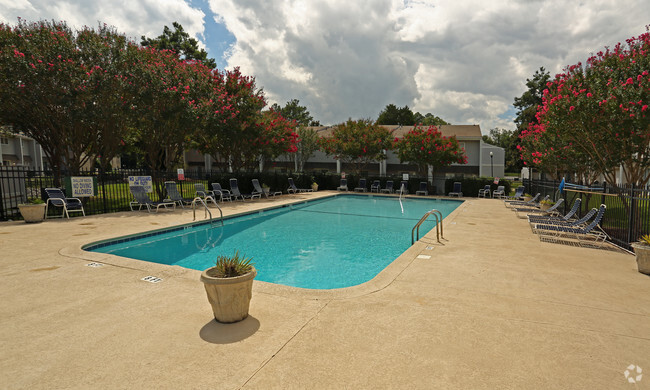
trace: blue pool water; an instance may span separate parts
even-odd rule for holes
[[[89,250],[142,260],[203,270],[213,265],[218,254],[233,254],[235,250],[252,258],[258,273],[257,280],[297,287],[316,289],[331,289],[357,285],[372,279],[411,245],[411,229],[428,210],[438,209],[445,217],[463,202],[454,200],[402,199],[404,213],[397,198],[340,195],[333,197],[227,219],[222,224],[192,226],[173,231],[121,242],[89,246]],[[436,225],[432,217],[421,226],[421,236]]]

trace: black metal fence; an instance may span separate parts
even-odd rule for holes
[[[631,248],[630,243],[637,241],[642,235],[650,234],[650,185],[640,188],[633,185],[626,185],[619,187],[610,186],[605,183],[596,187],[567,186],[561,194],[559,189],[560,181],[530,180],[523,180],[527,192],[533,195],[540,193],[542,197],[549,195],[553,200],[564,199],[564,213],[568,212],[576,198],[581,198],[581,204],[580,217],[593,208],[598,208],[601,204],[605,204],[607,208],[601,224],[604,231],[609,235],[614,243],[627,249]]]
[[[104,172],[98,170],[75,173],[64,172],[59,179],[50,171],[40,171],[30,170],[24,167],[0,167],[0,221],[22,219],[17,206],[33,198],[39,198],[46,202],[45,188],[54,187],[62,188],[68,197],[72,196],[72,177],[92,178],[93,195],[81,197],[86,215],[116,212],[130,210],[129,203],[133,198],[129,189],[129,176],[151,176],[153,191],[151,195],[152,200],[160,201],[165,197],[164,182],[170,180],[176,181],[181,195],[188,198],[195,197],[195,183],[202,183],[207,189],[211,188],[211,183],[218,182],[225,188],[229,188],[229,178],[237,178],[240,190],[245,194],[253,191],[251,179],[255,178],[275,191],[286,192],[288,185],[287,177],[293,177],[297,188],[310,188],[313,182],[317,182],[321,190],[336,189],[340,183],[340,174],[324,172],[300,173],[288,172],[284,173],[276,172],[232,173],[216,171],[208,172],[196,170],[185,171],[183,180],[179,180],[177,172],[152,172],[144,170],[121,169]],[[387,180],[394,180],[396,188],[399,184],[402,177],[382,177],[364,176],[367,180],[368,186],[374,180],[381,180],[382,187]],[[419,182],[426,179],[411,176],[408,190],[413,193],[417,190]],[[352,189],[358,184],[359,176],[347,175],[348,185]],[[52,210],[51,214],[61,213],[61,210]]]

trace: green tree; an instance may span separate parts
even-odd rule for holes
[[[377,120],[377,124],[382,125],[394,125],[411,126],[415,124],[415,118],[413,113],[410,108],[406,105],[403,107],[399,108],[393,104],[389,104],[381,111]]]
[[[466,164],[467,160],[464,149],[461,148],[455,136],[447,137],[442,135],[436,126],[429,126],[426,129],[419,125],[404,135],[401,139],[397,138],[394,140],[393,145],[401,162],[407,162],[418,166],[418,169],[421,174],[426,174],[428,165],[433,167],[434,175],[436,170],[442,167],[448,166],[453,163]]]
[[[386,129],[369,119],[354,120],[350,119],[345,123],[339,124],[334,129],[332,136],[328,138],[321,138],[320,142],[321,148],[326,154],[331,155],[345,163],[353,165],[356,172],[360,173],[370,161],[380,161],[386,158],[384,151],[391,149],[390,136],[390,132]]]
[[[419,124],[425,126],[434,126],[449,125],[452,124],[446,121],[441,118],[430,113],[423,115],[417,111],[414,115],[414,123]]]
[[[535,72],[532,79],[527,79],[526,84],[527,90],[519,97],[515,97],[513,105],[517,110],[516,116],[514,121],[517,127],[517,134],[519,135],[521,131],[527,129],[530,123],[538,123],[536,116],[538,106],[542,105],[543,91],[547,88],[547,84],[551,78],[550,73],[546,71],[544,67],[540,67],[540,69]]]
[[[287,102],[283,108],[276,103],[273,104],[270,109],[280,113],[283,117],[289,120],[294,120],[298,126],[320,126],[320,122],[314,120],[310,113],[305,106],[301,106],[298,99],[293,99]]]
[[[297,149],[294,155],[298,172],[303,172],[306,161],[313,156],[314,152],[320,149],[319,142],[319,138],[317,132],[314,130],[300,125],[297,130],[298,140],[296,145]]]
[[[155,38],[148,38],[145,36],[141,36],[141,45],[145,47],[153,47],[159,50],[170,50],[175,52],[181,59],[201,61],[206,66],[212,69],[216,68],[216,60],[207,57],[208,53],[203,49],[199,49],[197,40],[190,37],[188,33],[184,31],[182,25],[177,22],[173,22],[173,32],[168,26],[164,26],[163,33],[159,36]]]

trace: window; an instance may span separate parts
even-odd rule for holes
[[[460,148],[465,149],[465,142],[459,142],[459,144]]]
[[[0,144],[3,144],[8,145],[9,143],[9,139],[5,137],[1,137],[0,140]]]

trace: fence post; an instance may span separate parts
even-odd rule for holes
[[[627,242],[630,243],[636,240],[636,235],[633,236],[634,221],[635,219],[634,215],[636,211],[636,200],[634,194],[635,186],[633,182],[630,189],[630,197],[629,195],[630,203],[630,210],[628,223]]]
[[[102,191],[102,203],[103,213],[108,213],[107,198],[104,176],[104,168],[103,168],[100,163],[99,172],[99,186],[98,191],[100,187]]]

